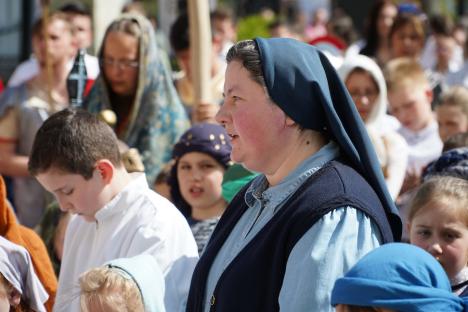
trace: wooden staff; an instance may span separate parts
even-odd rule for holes
[[[53,99],[52,92],[52,79],[53,81],[52,72],[52,66],[50,58],[48,51],[48,32],[47,28],[49,23],[49,10],[50,0],[41,0],[42,14],[42,32],[45,48],[46,53],[44,57],[45,57],[46,72],[47,94],[49,104],[51,107],[52,111],[55,111],[55,103]]]
[[[197,112],[197,106],[200,102],[207,103],[212,103],[211,91],[209,86],[211,78],[211,63],[212,39],[210,23],[209,4],[208,0],[188,0],[189,23],[190,31],[191,67],[192,65],[192,83],[194,90],[194,105],[193,110]],[[194,124],[200,120],[193,120]]]

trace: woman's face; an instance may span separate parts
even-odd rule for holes
[[[102,65],[107,82],[114,93],[121,96],[131,96],[135,94],[138,84],[139,60],[138,47],[139,43],[138,39],[131,35],[121,32],[114,31],[109,33],[105,39],[104,46]]]
[[[264,87],[252,80],[250,74],[239,61],[231,61],[228,65],[226,72],[224,90],[224,102],[215,119],[226,128],[232,143],[231,159],[237,163],[241,163],[246,167],[251,170],[267,174],[278,167],[279,158],[274,156],[282,155],[284,146],[288,141],[286,121],[286,116],[282,110],[270,100]]]
[[[352,71],[346,80],[346,86],[352,98],[361,117],[364,122],[367,122],[369,116],[375,106],[376,101],[379,94],[379,91],[376,83],[372,77],[368,72],[362,71]]]
[[[398,29],[392,34],[391,41],[392,54],[394,58],[401,57],[409,57],[418,58],[420,55],[423,47],[424,41],[417,32],[413,25],[407,24]]]
[[[397,9],[395,5],[389,4],[385,4],[382,8],[379,14],[377,22],[377,30],[380,37],[387,37],[392,26],[395,18],[397,14]]]

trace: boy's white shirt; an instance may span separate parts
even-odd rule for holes
[[[405,139],[408,145],[408,160],[407,171],[421,173],[422,169],[430,162],[438,158],[442,152],[443,144],[439,136],[437,123],[434,119],[429,125],[417,132],[411,130],[402,126],[398,129],[398,133]]]
[[[80,275],[91,268],[98,267],[113,259],[133,256],[144,253],[153,255],[164,274],[166,291],[164,299],[167,311],[184,311],[188,294],[192,274],[198,258],[197,246],[186,220],[173,204],[149,188],[144,173],[132,174],[132,181],[106,205],[95,214],[96,222],[86,222],[82,217],[74,216],[71,220],[65,235],[64,252],[61,267],[58,289],[54,311],[65,311],[69,312],[80,311],[79,300],[80,291],[78,280]]]

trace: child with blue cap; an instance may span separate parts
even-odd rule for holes
[[[444,270],[434,257],[420,248],[412,245],[400,243],[394,243],[382,246],[372,251],[360,260],[344,277],[337,280],[332,292],[331,303],[336,307],[336,312],[354,311],[360,307],[359,311],[377,311],[373,308],[387,309],[385,311],[398,311],[413,312],[468,311],[466,304],[468,300],[460,298],[452,294],[450,283]]]

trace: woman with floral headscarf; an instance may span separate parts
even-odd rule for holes
[[[96,81],[88,97],[85,101],[85,108],[92,113],[100,114],[105,118],[108,109],[114,111],[116,118],[114,127],[118,137],[130,147],[137,148],[142,157],[148,181],[152,185],[163,164],[170,159],[172,147],[179,137],[189,126],[188,118],[173,86],[170,73],[164,65],[161,55],[163,51],[158,48],[151,23],[144,17],[137,15],[123,15],[109,25],[104,37],[102,47],[99,55],[101,62],[101,74]]]

